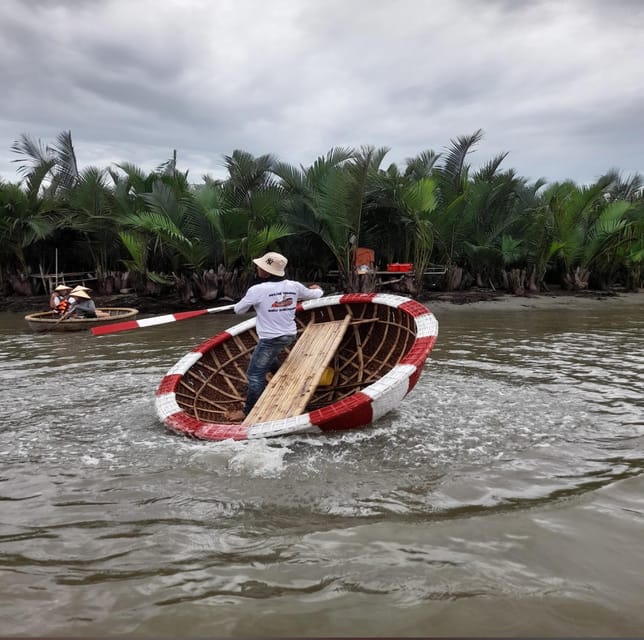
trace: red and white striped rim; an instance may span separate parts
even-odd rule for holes
[[[175,390],[183,375],[208,351],[216,345],[244,332],[255,326],[256,318],[244,321],[213,337],[196,347],[173,366],[162,380],[156,392],[156,413],[163,423],[176,432],[202,439],[213,440],[265,438],[292,434],[319,433],[329,430],[353,429],[367,425],[395,408],[417,383],[426,359],[438,336],[438,322],[430,310],[414,300],[390,294],[343,294],[302,302],[301,309],[306,309],[343,304],[371,302],[397,308],[413,317],[416,325],[416,339],[404,359],[376,382],[345,399],[308,413],[289,418],[245,426],[236,424],[203,422],[185,413],[176,402]]]

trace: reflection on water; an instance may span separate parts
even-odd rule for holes
[[[154,416],[154,392],[162,376],[189,348],[236,321],[229,316],[213,316],[110,336],[30,334],[9,314],[0,314],[0,397],[5,414],[0,429],[0,612],[4,634],[27,635],[249,636],[256,635],[633,635],[644,623],[640,609],[643,523],[643,435],[644,313],[638,305],[614,315],[607,310],[585,314],[539,311],[438,314],[441,334],[416,389],[396,411],[365,430],[324,436],[294,436],[263,441],[213,443],[189,440],[165,431]]]

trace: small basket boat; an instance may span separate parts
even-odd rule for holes
[[[91,318],[71,318],[62,319],[53,311],[38,312],[27,315],[25,319],[33,331],[53,331],[57,332],[78,331],[86,330],[96,326],[109,324],[113,322],[125,320],[133,318],[138,314],[138,309],[122,307],[101,307],[100,310],[104,312],[109,313],[109,317]]]
[[[438,323],[431,311],[414,300],[390,294],[346,294],[305,301],[299,305],[296,317],[298,336],[280,368],[249,415],[240,423],[232,423],[226,419],[227,412],[242,408],[247,389],[245,372],[258,339],[255,329],[256,318],[242,322],[202,343],[176,363],[162,380],[156,393],[156,411],[159,418],[168,428],[178,433],[206,440],[247,439],[362,428],[394,409],[416,384],[438,334]],[[308,339],[312,326],[319,334]]]

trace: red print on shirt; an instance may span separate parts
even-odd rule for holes
[[[274,308],[290,307],[293,303],[293,299],[291,298],[286,298],[281,301],[276,301],[272,303],[271,307]]]

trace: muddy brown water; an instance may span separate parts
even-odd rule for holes
[[[166,371],[193,346],[240,319],[221,314],[98,338],[85,334],[32,334],[19,314],[0,313],[0,605],[1,635],[184,637],[229,636],[640,636],[644,627],[644,385],[644,306],[613,309],[608,304],[590,312],[552,310],[464,312],[447,309],[436,312],[441,334],[417,386],[395,411],[365,430],[321,436],[302,436],[236,443],[192,441],[167,432],[154,415],[154,391]]]

